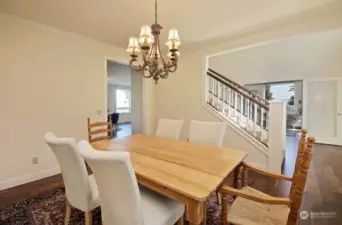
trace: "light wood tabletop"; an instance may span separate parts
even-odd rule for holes
[[[158,192],[181,202],[187,206],[187,218],[191,225],[196,225],[201,223],[204,217],[203,213],[204,203],[208,196],[216,190],[220,186],[227,176],[237,168],[246,156],[246,152],[230,149],[207,146],[198,144],[139,134],[112,140],[104,140],[91,143],[94,148],[98,150],[113,151],[127,151],[131,153],[131,161],[139,182]]]

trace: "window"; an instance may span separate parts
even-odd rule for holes
[[[119,113],[130,113],[131,109],[131,90],[125,90],[117,89],[116,92],[116,106],[117,110],[115,110]]]

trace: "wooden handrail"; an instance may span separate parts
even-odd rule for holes
[[[261,103],[265,105],[269,105],[268,101],[255,94],[243,86],[222,75],[212,69],[209,68],[208,71],[209,72],[214,75],[215,75],[224,80],[228,82],[237,87],[238,87],[238,89],[241,89],[246,92],[250,95],[251,95],[250,99],[251,97],[256,99]],[[241,91],[240,90],[237,92],[241,93]]]
[[[268,111],[269,109],[269,107],[267,100],[260,101],[259,99],[261,99],[259,96],[257,101],[257,99],[255,99],[256,94],[255,96],[254,93],[252,98],[249,94],[247,94],[240,90],[232,84],[225,80],[225,78],[215,76],[215,75],[208,71],[207,74],[209,76],[226,86],[227,86],[231,89],[247,98],[251,101],[259,105],[263,108]],[[265,101],[267,102],[267,104],[265,104]],[[250,94],[250,91],[249,92]]]

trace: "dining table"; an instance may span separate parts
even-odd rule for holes
[[[190,225],[199,225],[204,221],[205,215],[205,202],[209,196],[213,193],[223,184],[230,174],[234,173],[234,182],[237,183],[241,182],[241,176],[238,170],[239,166],[247,155],[246,152],[227,148],[223,148],[170,139],[148,135],[138,134],[133,135],[116,139],[104,140],[91,143],[94,149],[104,151],[125,151],[130,152],[131,160],[138,182],[143,185],[161,194],[177,201],[185,205],[186,209],[186,218]]]

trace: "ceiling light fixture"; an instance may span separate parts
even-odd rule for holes
[[[142,26],[139,38],[134,37],[130,37],[128,46],[127,51],[130,55],[131,59],[129,63],[130,67],[136,71],[147,71],[148,73],[143,73],[144,78],[153,78],[157,85],[159,78],[166,79],[170,72],[174,72],[177,70],[177,66],[179,54],[178,49],[180,41],[177,29],[171,29],[169,32],[168,40],[166,43],[169,49],[167,56],[169,59],[165,61],[161,53],[160,46],[160,42],[159,37],[162,26],[158,24],[157,15],[157,0],[155,0],[155,23],[150,26],[146,25]],[[141,51],[143,64],[135,64],[138,60],[138,55]]]

